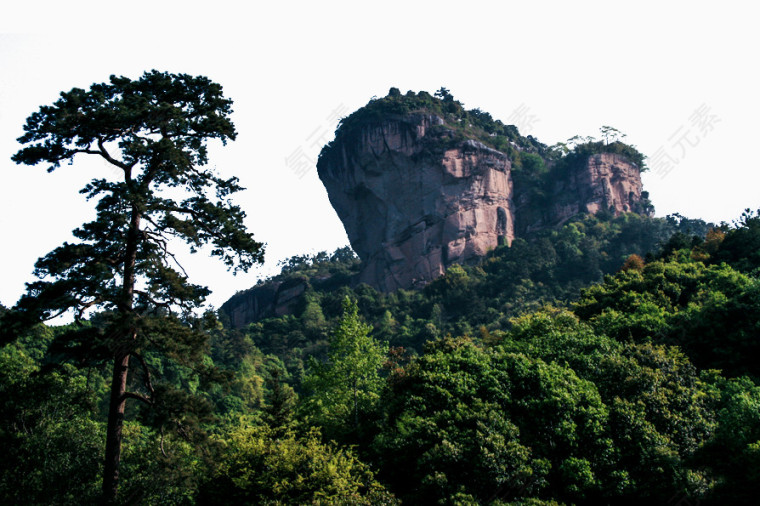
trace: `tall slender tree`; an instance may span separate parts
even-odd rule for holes
[[[94,179],[80,191],[89,199],[97,199],[96,218],[73,231],[76,241],[65,243],[37,261],[35,273],[41,280],[29,284],[14,313],[29,321],[49,319],[72,310],[78,322],[91,310],[100,311],[102,324],[82,327],[68,334],[67,349],[86,350],[88,357],[111,361],[113,369],[108,417],[103,484],[104,499],[109,502],[116,500],[125,402],[133,398],[154,407],[159,406],[161,390],[154,383],[146,356],[158,353],[199,370],[204,336],[198,325],[188,325],[193,311],[200,306],[209,290],[190,283],[172,248],[178,239],[187,243],[193,253],[205,245],[235,273],[263,261],[263,247],[244,227],[245,213],[230,201],[230,195],[241,190],[237,178],[223,179],[207,167],[207,140],[218,139],[224,144],[237,136],[230,118],[232,101],[223,96],[222,87],[205,77],[150,71],[135,80],[111,75],[109,82],[64,92],[52,106],[43,106],[28,118],[20,142],[26,146],[12,157],[17,164],[48,164],[48,172],[57,169],[64,160],[71,164],[79,154],[99,157],[111,166],[105,177]],[[139,366],[141,382],[127,374],[135,360]]]
[[[347,297],[343,300],[343,315],[329,338],[328,362],[322,363],[313,360],[308,374],[304,381],[305,390],[312,394],[306,401],[306,412],[329,432],[345,430],[358,430],[360,415],[365,413],[377,405],[383,385],[380,373],[387,356],[388,345],[377,341],[369,334],[373,328],[360,320],[356,303]]]

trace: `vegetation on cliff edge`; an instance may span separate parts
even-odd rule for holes
[[[604,139],[599,141],[591,137],[575,136],[564,143],[548,146],[530,135],[524,136],[519,133],[517,126],[506,124],[492,117],[490,113],[477,109],[468,110],[445,88],[440,89],[432,95],[426,91],[401,93],[397,88],[391,88],[387,96],[380,98],[374,97],[364,106],[341,120],[336,130],[335,139],[324,148],[320,156],[326,156],[335,144],[348,140],[366,126],[374,125],[415,114],[431,114],[443,119],[443,128],[453,133],[453,137],[447,137],[453,143],[472,138],[507,154],[514,167],[521,167],[523,154],[534,153],[541,157],[548,166],[557,163],[565,168],[572,166],[579,160],[585,161],[589,156],[599,153],[613,153],[620,154],[639,167],[642,171],[646,170],[645,157],[634,146],[624,143],[619,139],[625,136],[613,128],[606,126],[599,128]]]

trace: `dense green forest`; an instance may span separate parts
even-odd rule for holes
[[[660,219],[637,216],[581,216],[557,229],[494,250],[478,265],[456,266],[422,290],[382,294],[365,285],[352,286],[350,280],[360,263],[347,249],[289,259],[276,279],[300,278],[309,284],[296,313],[230,328],[223,313],[194,322],[205,338],[195,343],[203,369],[184,366],[166,354],[147,351],[142,358],[152,374],[154,390],[168,393],[159,405],[134,404],[126,411],[119,500],[125,503],[168,504],[570,504],[625,504],[654,503],[751,504],[760,490],[760,369],[756,360],[760,346],[760,216],[747,212],[733,225],[714,226],[676,216]],[[0,441],[6,453],[0,465],[0,502],[13,504],[78,504],[98,501],[110,373],[107,362],[77,351],[71,331],[85,332],[108,324],[108,315],[99,314],[59,328],[38,324],[0,349]],[[138,391],[142,380],[138,372],[131,380]]]
[[[96,201],[95,218],[74,230],[73,238],[36,261],[35,280],[13,308],[0,307],[0,504],[605,504],[753,504],[760,493],[760,305],[760,215],[747,211],[732,225],[715,225],[677,215],[654,219],[645,197],[638,213],[581,215],[498,247],[472,265],[455,265],[422,289],[383,293],[355,281],[362,264],[349,248],[285,260],[280,274],[232,298],[245,298],[269,286],[301,287],[303,291],[288,309],[233,325],[229,302],[217,312],[201,311],[210,289],[193,284],[172,251],[177,242],[209,252],[235,271],[263,262],[264,248],[243,226],[245,214],[229,197],[241,189],[236,178],[224,179],[208,166],[207,140],[235,140],[230,101],[208,78],[151,71],[136,80],[115,76],[86,90],[75,88],[28,117],[14,162],[56,169],[82,155],[109,163],[110,179],[93,179],[80,193]],[[422,111],[441,115],[454,140],[479,139],[509,154],[516,184],[534,189],[538,198],[554,176],[595,152],[620,152],[644,169],[642,154],[615,139],[616,130],[603,126],[604,142],[586,138],[550,148],[477,110],[468,111],[443,87],[436,95],[392,92],[342,120],[342,126]],[[54,326],[43,323],[65,313],[74,315],[72,323]]]

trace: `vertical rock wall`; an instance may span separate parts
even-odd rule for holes
[[[550,202],[538,204],[527,198],[515,198],[508,155],[471,139],[464,139],[435,115],[412,114],[404,116],[388,117],[341,134],[337,139],[323,150],[318,166],[318,172],[333,206],[344,225],[352,247],[362,260],[364,266],[359,280],[385,291],[422,286],[442,274],[449,265],[474,260],[501,243],[510,244],[518,229],[521,234],[559,223],[580,212],[596,213],[601,210],[620,212],[637,211],[641,196],[640,170],[620,155],[605,153],[591,156],[586,163],[552,183]],[[517,228],[521,208],[531,210]]]
[[[510,174],[511,165],[506,155],[474,140],[451,142],[451,131],[445,128],[441,119],[430,115],[413,115],[388,120],[363,129],[347,142],[338,142],[319,160],[319,175],[326,187],[331,202],[343,222],[352,246],[365,264],[360,279],[386,292],[421,285],[442,274],[447,266],[482,256],[501,241],[508,243],[514,236],[514,215]]]

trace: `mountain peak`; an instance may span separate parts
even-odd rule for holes
[[[643,158],[635,149],[622,143],[587,142],[564,154],[528,137],[522,137],[515,126],[505,125],[481,110],[468,111],[447,92],[434,97],[424,92],[402,95],[393,89],[386,98],[374,100],[342,121],[335,138],[321,153],[317,169],[332,204],[345,227],[352,247],[364,263],[360,280],[385,291],[422,286],[444,273],[448,266],[476,261],[491,249],[541,229],[562,223],[578,213],[629,212],[648,213],[649,207],[640,179]]]

